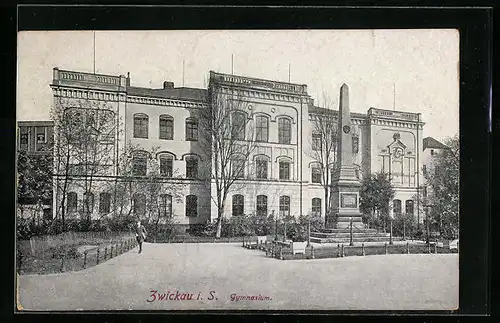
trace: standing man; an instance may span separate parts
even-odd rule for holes
[[[144,226],[142,225],[140,219],[137,223],[136,230],[136,239],[138,243],[139,247],[139,249],[138,253],[141,253],[142,251],[142,244],[144,241],[147,235],[147,232]]]

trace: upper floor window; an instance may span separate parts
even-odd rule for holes
[[[185,158],[186,162],[186,177],[189,178],[197,178],[198,176],[198,158],[194,156],[188,156]]]
[[[67,209],[68,213],[76,212],[77,210],[78,202],[77,193],[75,192],[69,192],[67,195]]]
[[[256,141],[263,142],[268,142],[269,136],[269,120],[267,116],[257,116],[256,119]]]
[[[189,141],[197,141],[198,139],[198,124],[197,120],[192,118],[187,118],[186,121],[185,125],[186,127],[186,140]]]
[[[267,179],[268,177],[268,158],[263,156],[258,156],[260,157],[256,157],[256,178],[259,179]]]
[[[322,149],[321,133],[313,133],[312,136],[312,150],[317,151]]]
[[[171,217],[172,215],[172,196],[168,194],[162,194],[160,195],[159,208],[159,213],[160,217]]]
[[[132,169],[134,177],[135,176],[146,176],[147,174],[147,153],[138,151],[140,152],[135,152],[133,156],[133,160],[132,164],[133,164]]]
[[[99,213],[104,214],[106,214],[110,212],[111,196],[111,194],[106,192],[102,192],[104,193],[100,193],[99,198]]]
[[[321,183],[321,168],[317,166],[311,168],[311,177],[312,183]]]
[[[398,215],[401,214],[402,209],[401,200],[396,200],[398,199],[394,200],[393,201],[393,211],[394,215]]]
[[[191,217],[196,217],[198,214],[198,208],[197,210],[198,205],[197,200],[197,196],[193,195],[187,195],[186,198],[186,208],[185,212],[186,216]]]
[[[244,113],[240,112],[233,112],[232,115],[231,134],[231,138],[233,139],[240,140],[245,140],[246,116]]]
[[[279,204],[280,216],[289,216],[290,214],[290,197],[288,196],[280,196],[279,200]]]
[[[135,114],[134,117],[134,138],[148,138],[148,127],[149,119],[147,115],[145,114]]]
[[[312,201],[312,215],[315,216],[321,216],[321,199],[319,198],[313,198]]]
[[[290,162],[287,160],[283,160],[279,161],[279,179],[282,180],[289,180],[290,178]]]
[[[233,195],[232,200],[232,215],[235,216],[240,216],[244,214],[244,196],[240,194],[235,194],[237,195]]]
[[[160,175],[167,177],[172,177],[173,175],[173,157],[170,155],[161,155],[159,159],[160,161]]]
[[[241,158],[236,158],[232,160],[232,176],[235,178],[244,178],[244,174],[245,160]]]
[[[257,201],[256,210],[257,216],[267,216],[268,213],[267,208],[268,208],[267,203],[267,196],[263,195],[259,195],[258,194],[256,203]]]
[[[173,138],[173,123],[174,121],[172,117],[168,115],[161,115],[159,119],[159,139],[172,140]]]
[[[407,200],[405,203],[405,213],[408,215],[413,215],[414,213],[414,201],[412,200]]]
[[[291,120],[287,118],[280,118],[278,124],[279,143],[289,144],[291,141]]]

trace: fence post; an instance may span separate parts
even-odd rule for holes
[[[364,243],[362,243],[362,256],[365,256],[365,250]]]
[[[86,266],[87,254],[89,252],[86,250],[84,252],[84,256],[83,267],[85,270]]]
[[[388,254],[387,241],[384,245],[385,251],[386,256]]]
[[[242,242],[243,240],[242,245],[244,248],[245,246],[245,238],[243,235]]]
[[[437,242],[435,242],[434,247],[434,253],[437,254],[438,253],[437,250]]]
[[[99,264],[99,256],[100,250],[98,247],[96,255],[96,264]]]
[[[430,255],[431,252],[430,245],[430,241],[428,244],[427,242],[427,250]]]
[[[107,247],[105,247],[104,252],[104,260],[108,259],[107,258]]]
[[[281,245],[280,248],[280,260],[283,260],[283,252],[282,251],[283,247]]]
[[[344,244],[341,245],[342,252],[341,257],[345,257],[345,255]]]
[[[314,248],[313,244],[312,246],[311,244],[311,258],[314,259],[315,259]]]
[[[63,272],[64,268],[64,255],[61,255],[61,265],[60,272]]]
[[[338,244],[337,247],[337,257],[341,257],[340,248],[340,244]]]
[[[410,254],[409,242],[407,242],[407,254]]]

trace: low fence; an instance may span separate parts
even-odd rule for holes
[[[382,245],[366,245],[363,242],[361,245],[353,246],[342,244],[337,244],[337,246],[328,246],[314,247],[314,245],[306,247],[304,253],[294,254],[292,249],[289,244],[272,242],[264,242],[258,243],[247,241],[242,243],[244,248],[264,251],[268,257],[284,260],[307,259],[338,258],[352,256],[364,256],[390,254],[440,254],[458,252],[448,248],[439,246],[435,243],[423,244],[411,244],[408,242],[405,244],[393,244],[385,243]]]

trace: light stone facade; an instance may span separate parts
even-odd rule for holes
[[[119,157],[127,145],[140,146],[145,152],[157,147],[155,159],[168,155],[172,160],[173,178],[160,178],[167,190],[171,182],[182,184],[177,193],[182,196],[193,195],[197,197],[197,216],[186,216],[186,198],[173,199],[171,206],[175,222],[186,225],[205,222],[217,218],[214,184],[208,185],[200,180],[186,178],[187,158],[198,158],[198,168],[211,167],[210,155],[197,140],[186,140],[186,121],[196,117],[199,110],[207,107],[207,89],[176,87],[170,82],[165,82],[163,88],[155,89],[133,87],[129,76],[110,76],[54,69],[52,87],[55,105],[60,100],[93,100],[106,103],[116,113],[117,131],[113,145],[114,165],[106,175],[95,179],[94,194],[95,204],[93,217],[99,217],[99,194],[109,189],[111,182],[120,181]],[[314,101],[307,93],[308,86],[211,72],[209,81],[240,92],[246,103],[246,115],[253,120],[259,116],[265,116],[268,121],[268,140],[257,144],[245,166],[245,178],[236,183],[227,198],[225,214],[231,216],[233,195],[244,195],[244,214],[256,213],[257,195],[267,195],[267,213],[280,214],[280,196],[288,196],[290,201],[290,215],[311,214],[313,197],[321,199],[321,216],[325,215],[323,186],[312,182],[311,169],[315,162],[309,153],[311,146],[311,117],[327,113],[325,109],[314,106]],[[422,133],[423,125],[420,114],[369,108],[367,114],[351,113],[352,127],[351,132],[358,142],[357,147],[353,147],[353,163],[358,169],[359,179],[381,170],[390,173],[396,193],[395,200],[400,200],[404,212],[405,202],[413,200],[423,180],[419,171],[422,167]],[[255,159],[258,155],[268,159],[268,179],[256,179],[255,174]],[[289,143],[280,143],[278,136],[280,119],[289,120],[291,127],[291,139]],[[171,139],[160,139],[159,119],[165,117],[173,121]],[[147,126],[147,138],[138,138],[134,134],[134,119],[139,116]],[[76,193],[80,205],[84,193],[77,177],[71,177],[70,188],[66,191]],[[286,180],[279,180],[279,163],[283,160],[290,162],[290,177]],[[59,205],[61,198],[60,194],[54,194],[54,206]],[[54,182],[61,180],[62,176],[55,176]],[[334,116],[338,116],[338,111],[333,111]]]

